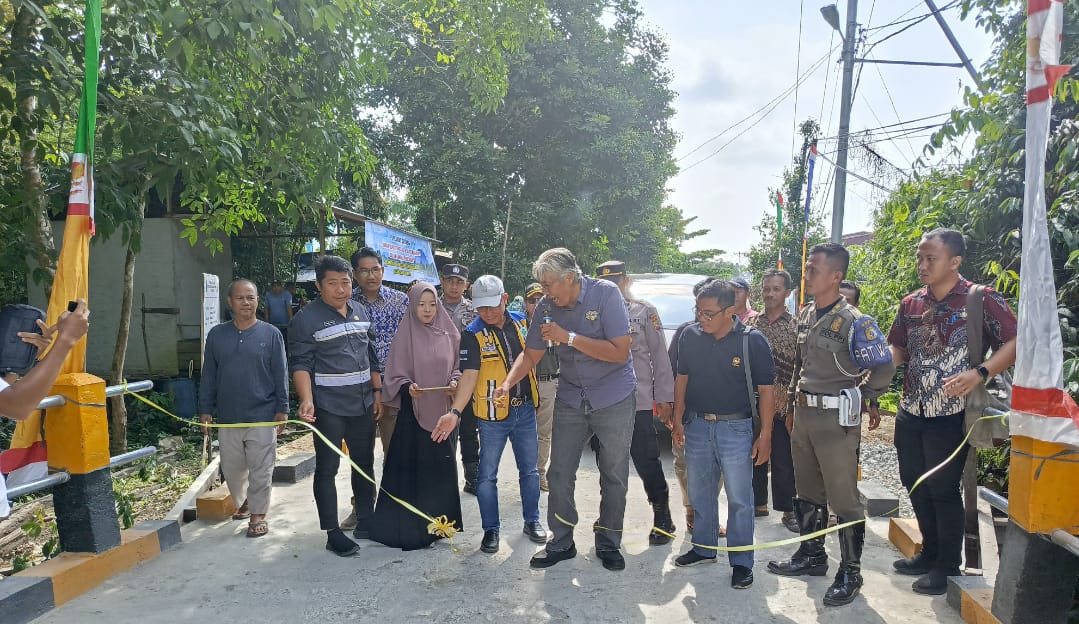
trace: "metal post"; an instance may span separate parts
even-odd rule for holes
[[[512,207],[512,199],[507,206],[507,213],[504,234],[504,239],[502,248],[501,269],[500,277],[505,280],[506,274],[506,258],[508,242],[510,219]]]
[[[843,65],[843,77],[841,97],[841,109],[836,166],[831,238],[832,243],[842,243],[843,225],[846,189],[850,120],[852,107],[854,59],[857,39],[857,0],[848,0],[847,11],[847,20],[842,57]]]
[[[984,84],[979,73],[973,65],[971,61],[966,55],[958,41],[952,32],[940,10],[938,9],[933,0],[924,0],[940,27],[962,63],[977,86],[981,91],[985,91]]]

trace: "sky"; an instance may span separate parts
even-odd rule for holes
[[[684,251],[712,248],[724,250],[729,260],[740,261],[759,237],[754,228],[766,214],[774,217],[775,208],[769,204],[768,189],[779,187],[782,172],[794,155],[795,123],[811,117],[820,121],[822,137],[838,135],[841,38],[821,17],[820,8],[830,0],[777,0],[753,3],[718,2],[714,0],[638,0],[647,26],[664,35],[670,46],[669,65],[676,93],[674,127],[682,136],[674,154],[682,171],[668,182],[669,202],[697,219],[690,228],[708,228],[709,234],[685,242]],[[974,82],[963,69],[952,68],[864,64],[853,101],[851,133],[943,113],[962,106],[962,90]],[[872,48],[869,58],[956,63],[958,58],[932,17]],[[884,26],[928,13],[923,0],[859,0],[858,21],[866,29],[869,45],[907,25]],[[849,177],[843,232],[849,233],[871,229],[872,212],[888,194]],[[895,166],[885,187],[908,174],[912,164],[922,153],[929,130],[921,130],[901,139],[876,141],[873,149]],[[977,68],[990,57],[992,40],[969,19],[963,22],[956,8],[943,13],[960,43]],[[818,159],[814,183],[814,208],[822,209],[827,230],[831,223],[833,167]],[[760,110],[794,85],[799,72],[804,77],[798,88],[777,104],[715,138],[737,122]],[[865,175],[870,165],[852,154],[847,170]],[[834,160],[835,140],[820,142],[820,151]],[[914,127],[941,122],[943,116],[906,125]],[[839,11],[845,28],[846,1],[839,1]],[[937,6],[947,5],[949,0],[937,0]]]

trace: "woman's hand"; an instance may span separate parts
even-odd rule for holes
[[[449,383],[449,388],[446,392],[451,398],[455,396],[458,385],[458,380],[451,380]]]
[[[441,417],[437,422],[435,427],[431,434],[432,442],[440,443],[448,439],[459,423],[459,417],[452,412],[448,412]]]
[[[409,393],[412,398],[418,398],[423,394],[420,390],[420,386],[415,383],[411,383],[408,389]]]

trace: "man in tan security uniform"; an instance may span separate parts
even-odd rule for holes
[[[624,262],[612,260],[597,266],[597,277],[611,281],[618,285],[625,300],[630,326],[632,363],[637,382],[635,421],[630,453],[636,471],[641,478],[654,513],[654,527],[671,534],[675,529],[671,517],[669,503],[669,490],[660,459],[658,440],[653,417],[653,403],[663,421],[669,421],[674,399],[674,376],[659,316],[655,306],[645,301],[634,299],[630,291],[631,281]],[[654,529],[649,533],[649,542],[654,545],[670,543],[670,537]]]
[[[862,397],[869,399],[869,430],[875,429],[881,420],[875,399],[889,388],[895,368],[876,322],[848,304],[838,290],[848,268],[849,256],[845,248],[837,244],[821,244],[811,249],[805,270],[805,292],[815,300],[798,314],[798,345],[790,391],[794,395],[795,417],[791,441],[797,493],[794,507],[802,536],[821,530],[827,525],[829,505],[836,512],[840,524],[865,518],[857,487],[857,471]],[[847,605],[856,597],[862,585],[860,562],[865,532],[864,522],[838,530],[842,558],[837,575],[823,597],[825,606]],[[769,562],[769,572],[786,576],[825,576],[828,565],[823,536],[803,541],[790,560]]]

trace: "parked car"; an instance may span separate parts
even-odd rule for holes
[[[708,277],[703,275],[664,273],[630,274],[632,280],[631,291],[635,298],[647,301],[656,307],[663,325],[666,340],[669,344],[676,329],[685,322],[695,320],[695,300],[692,290],[695,285]]]

